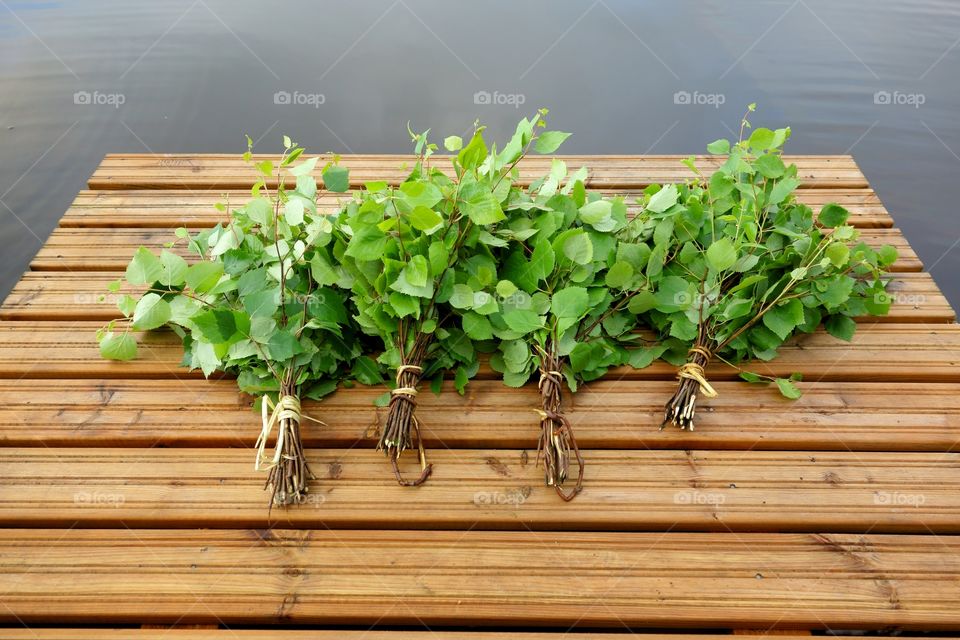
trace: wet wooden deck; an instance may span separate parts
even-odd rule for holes
[[[867,242],[898,247],[891,288],[896,301],[888,317],[863,319],[852,344],[817,332],[784,349],[780,358],[755,368],[770,373],[803,372],[805,397],[791,404],[770,390],[734,381],[731,370],[711,370],[720,397],[703,401],[697,432],[658,431],[659,415],[672,387],[673,368],[659,363],[641,371],[621,371],[585,388],[567,403],[588,463],[583,494],[569,506],[541,486],[543,474],[534,467],[535,389],[505,389],[486,368],[465,395],[423,396],[419,411],[436,470],[430,483],[418,489],[396,487],[384,458],[375,452],[378,389],[349,389],[305,409],[330,425],[305,431],[317,480],[310,504],[268,515],[262,477],[251,469],[258,419],[231,380],[206,380],[181,368],[178,340],[162,331],[145,337],[138,361],[117,364],[99,359],[93,332],[116,313],[113,295],[100,300],[138,245],[160,248],[177,226],[205,227],[222,218],[211,206],[226,193],[240,203],[253,180],[250,170],[234,156],[107,155],[0,310],[0,614],[1,638],[334,638],[384,640],[436,637],[416,629],[443,628],[442,637],[482,640],[562,638],[566,629],[796,630],[849,629],[960,629],[960,393],[960,328],[949,305],[850,156],[793,157],[805,182],[799,198],[814,207],[833,201],[845,205]],[[672,156],[566,157],[569,166],[591,166],[591,187],[634,195],[651,181],[684,179],[688,171]],[[403,179],[403,156],[346,156],[353,182]],[[134,627],[186,623],[214,628],[170,631]],[[528,179],[545,171],[544,160],[530,159],[521,174]],[[305,624],[326,634],[280,627]],[[320,205],[334,209],[338,198],[323,197]],[[393,629],[368,635],[371,626]]]

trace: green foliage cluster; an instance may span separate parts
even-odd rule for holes
[[[855,329],[854,317],[888,312],[883,272],[897,257],[891,246],[872,249],[859,241],[843,207],[829,203],[817,214],[796,199],[797,167],[783,163],[782,150],[791,130],[752,129],[745,116],[738,142],[718,140],[707,147],[716,157],[708,174],[690,157],[691,180],[647,187],[632,218],[623,199],[588,192],[586,167],[570,171],[563,159],[553,158],[548,173],[524,186],[518,165],[528,153],[552,154],[570,134],[546,130],[545,109],[521,121],[503,149],[488,145],[480,125],[466,142],[454,135],[442,142],[449,155],[440,161],[427,133],[410,133],[417,156],[401,183],[367,182],[332,215],[317,213],[317,158],[297,162],[304,150],[287,138],[279,163],[249,159],[260,176],[246,205],[228,210],[229,222],[193,235],[180,228],[175,235],[198,258],[190,263],[168,248],[157,254],[141,247],[127,269],[127,282],[146,289],[140,297],[124,296],[118,304],[126,319],[108,324],[99,335],[102,356],[122,360],[137,355],[131,331],[169,326],[183,339],[185,366],[236,374],[241,390],[262,397],[288,425],[295,464],[270,478],[280,503],[301,501],[308,473],[299,442],[299,397],[318,398],[352,381],[389,386],[377,404],[389,407],[379,442],[400,484],[418,485],[430,476],[415,410],[422,380],[438,393],[448,373],[460,394],[480,369],[481,355],[508,386],[520,387],[535,376],[541,396],[539,450],[548,484],[567,500],[580,490],[584,463],[562,406],[563,386],[571,391],[619,366],[645,367],[660,357],[680,367],[678,390],[667,404],[664,422],[692,429],[697,392],[713,394],[703,368],[714,358],[735,366],[750,359],[770,360],[789,337],[825,325],[830,334],[849,341]],[[346,192],[350,176],[335,157],[319,171],[327,191]],[[399,457],[408,448],[419,451],[420,477],[407,481],[400,472]],[[773,379],[742,371],[748,381],[773,382],[786,397],[798,397],[797,377]],[[574,487],[565,488],[572,462],[580,468]],[[270,433],[265,409],[263,441]]]
[[[618,239],[618,232],[627,225],[626,206],[622,198],[604,198],[585,190],[586,167],[570,173],[563,160],[553,159],[550,173],[505,203],[506,216],[501,226],[512,241],[499,243],[493,249],[495,261],[500,265],[497,283],[489,293],[500,305],[458,307],[464,333],[493,350],[489,363],[508,386],[520,387],[536,374],[541,395],[539,453],[544,465],[545,481],[568,501],[579,491],[584,467],[570,424],[562,412],[562,383],[575,391],[580,381],[600,378],[609,368],[629,363],[640,336],[633,331],[636,319],[619,305],[631,276],[624,245]],[[563,488],[571,460],[580,466],[576,485],[569,492]]]
[[[640,252],[634,259],[636,280],[626,309],[638,316],[639,323],[654,328],[661,340],[656,352],[680,365],[689,355],[697,368],[713,357],[734,365],[749,359],[772,360],[783,343],[798,333],[810,333],[822,324],[831,335],[850,341],[856,328],[854,316],[887,314],[890,304],[882,275],[898,254],[891,245],[874,249],[857,240],[857,229],[847,224],[848,212],[837,204],[826,204],[817,215],[795,197],[800,181],[796,166],[783,163],[782,150],[791,130],[759,128],[744,136],[751,123],[743,118],[740,140],[733,144],[723,138],[710,144],[707,150],[724,161],[708,176],[689,158],[686,163],[697,177],[685,184],[652,185],[645,192],[642,212],[632,220],[622,235],[636,243]],[[775,382],[784,396],[796,399],[801,393],[794,383],[800,376],[775,379],[744,371],[740,375],[751,382]],[[692,413],[674,412],[675,405],[668,404],[665,422],[692,429]],[[699,384],[695,377],[688,377],[687,384]]]

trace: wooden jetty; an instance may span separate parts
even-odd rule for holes
[[[172,227],[208,227],[224,217],[212,205],[226,197],[242,203],[255,177],[235,155],[107,155],[0,310],[0,639],[90,639],[424,640],[437,637],[465,640],[611,640],[630,630],[651,638],[709,639],[724,633],[775,633],[787,639],[823,630],[960,630],[960,330],[953,311],[850,156],[793,156],[804,183],[798,198],[814,207],[833,201],[846,206],[866,242],[898,247],[890,288],[895,302],[888,317],[863,319],[851,344],[821,332],[800,338],[757,371],[774,374],[804,373],[804,398],[790,403],[770,389],[736,382],[734,372],[719,366],[710,371],[720,397],[702,401],[696,433],[656,429],[676,371],[663,363],[638,371],[615,371],[567,401],[587,463],[584,493],[569,505],[542,486],[542,472],[535,467],[535,389],[508,390],[485,369],[464,395],[422,396],[419,410],[435,469],[432,481],[417,489],[398,487],[375,446],[380,415],[370,402],[381,390],[355,387],[305,409],[329,423],[323,428],[307,425],[304,438],[317,479],[310,502],[298,508],[266,510],[267,496],[251,461],[259,420],[231,380],[207,380],[180,367],[180,342],[162,331],[143,337],[139,360],[122,364],[99,359],[94,332],[117,312],[108,289],[139,245],[157,248],[172,238]],[[673,156],[566,156],[568,166],[591,166],[589,187],[630,196],[654,181],[685,179],[689,171]],[[403,179],[406,156],[344,156],[354,182]],[[523,180],[543,174],[549,160],[528,158],[521,166]],[[320,207],[334,209],[340,197],[323,196]]]

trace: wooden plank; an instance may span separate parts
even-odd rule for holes
[[[88,228],[58,228],[51,235],[30,264],[31,269],[39,271],[67,271],[90,270],[94,271],[123,270],[138,247],[145,246],[158,250],[169,242],[176,240],[171,229],[115,228],[92,229]],[[898,259],[890,268],[896,272],[922,271],[922,263],[899,229],[863,229],[859,239],[871,246],[877,247],[889,243],[898,250]],[[180,242],[174,250],[185,257],[193,258],[186,249],[185,243]]]
[[[59,319],[108,320],[120,316],[115,303],[125,293],[135,294],[137,289],[125,284],[117,294],[108,292],[107,285],[123,276],[115,271],[101,272],[78,271],[72,272],[26,272],[0,307],[0,320],[46,320]],[[947,300],[929,274],[920,272],[897,272],[892,275],[887,289],[893,301],[889,314],[885,316],[867,316],[858,320],[865,322],[903,323],[907,322],[946,323],[955,321],[955,313]]]
[[[960,541],[952,537],[825,534],[560,533],[500,532],[173,530],[51,530],[9,529],[0,531],[0,592],[5,593],[1,619],[27,625],[49,619],[53,610],[60,623],[179,622],[349,624],[608,626],[756,627],[954,629],[960,626]]]
[[[88,182],[89,189],[248,189],[259,177],[252,166],[236,155],[110,155],[106,156]],[[587,187],[622,188],[646,187],[651,182],[675,182],[690,179],[693,173],[680,161],[688,156],[558,156],[573,170],[584,165],[590,167]],[[864,188],[869,185],[851,156],[784,156],[786,163],[796,163],[803,187],[832,188]],[[407,155],[388,156],[347,155],[342,157],[341,164],[349,168],[351,185],[359,186],[368,181],[383,180],[396,184],[406,179],[414,157]],[[520,183],[527,183],[549,173],[552,158],[531,156],[520,163]],[[697,162],[702,171],[714,170],[725,158],[713,156],[697,156]],[[448,172],[452,170],[448,157],[434,156],[432,166]],[[321,169],[330,156],[322,156],[315,174],[319,178]],[[255,158],[276,160],[276,156],[264,155]],[[267,184],[274,186],[277,180],[270,179]]]
[[[821,331],[798,337],[780,349],[779,356],[772,361],[750,363],[747,368],[762,375],[786,376],[799,371],[808,381],[960,382],[960,325],[878,325],[861,327],[850,344],[843,342]],[[0,321],[0,378],[132,378],[195,378],[203,376],[199,371],[191,372],[181,368],[182,348],[179,339],[169,331],[158,331],[136,336],[141,346],[139,358],[125,363],[100,359],[94,335],[102,324],[80,321],[66,323],[42,321],[30,322]],[[660,380],[673,379],[676,368],[659,360],[645,369],[637,370],[627,367],[610,370],[608,379]],[[707,375],[713,382],[738,378],[736,371],[720,362],[708,366]],[[484,364],[479,377],[488,378],[493,374]]]
[[[433,450],[430,455],[435,470],[429,482],[415,490],[398,486],[382,453],[371,450],[307,450],[307,456],[316,478],[304,504],[292,509],[265,509],[264,475],[253,470],[254,449],[94,449],[88,448],[0,448],[0,526],[17,527],[254,527],[423,529],[818,532],[950,534],[960,532],[960,453],[791,452],[670,450],[662,451],[583,450],[586,466],[583,491],[572,509],[543,484],[543,470],[535,465],[535,451],[500,449]]]
[[[371,630],[319,629],[315,630],[267,628],[261,629],[186,629],[182,628],[144,629],[126,629],[82,628],[72,629],[36,628],[0,629],[0,640],[437,640],[441,638],[445,640],[624,640],[624,633],[533,632],[525,631],[496,632],[443,630],[442,636],[435,631],[418,631],[396,630],[383,631]],[[649,633],[629,635],[642,640],[722,640],[717,634],[663,634]],[[779,640],[802,640],[810,635],[797,631],[784,634],[776,633]],[[899,635],[900,640],[920,640]]]
[[[249,191],[146,190],[132,191],[85,191],[80,192],[60,222],[62,227],[141,227],[164,228],[183,226],[194,228],[208,227],[226,219],[225,214],[213,208],[216,203],[243,204],[249,197]],[[833,202],[844,205],[850,212],[850,223],[859,227],[893,227],[892,219],[872,189],[823,189],[809,188],[797,191],[797,200],[817,210],[825,204]],[[346,194],[320,193],[317,206],[323,211],[336,211],[341,203],[349,198]],[[606,196],[619,195],[625,197],[629,212],[637,210],[636,200],[642,194],[640,189],[600,190]]]
[[[101,166],[128,167],[185,167],[192,168],[199,163],[211,166],[245,167],[250,165],[242,160],[240,153],[181,153],[165,154],[138,152],[134,153],[109,153],[104,156]],[[524,162],[541,164],[548,167],[553,157],[564,159],[572,158],[581,163],[587,161],[618,166],[634,166],[638,163],[651,166],[677,165],[690,156],[682,154],[578,154],[543,156],[532,152]],[[807,161],[813,166],[830,166],[838,168],[854,169],[859,167],[851,154],[814,154],[792,155],[788,154],[783,157],[785,162]],[[363,154],[341,154],[342,158],[355,160],[360,166],[393,166],[414,161],[415,155],[407,153],[367,153]],[[698,165],[712,164],[718,166],[725,160],[724,156],[705,154],[693,154]],[[276,154],[257,153],[252,155],[253,161],[276,160]],[[433,156],[433,164],[447,162],[451,155],[439,153]],[[312,154],[305,154],[303,158],[310,158]],[[318,156],[328,159],[329,154]]]
[[[955,384],[803,382],[804,398],[791,403],[773,389],[739,382],[715,382],[718,398],[701,399],[696,431],[658,430],[664,403],[673,391],[675,382],[613,380],[592,382],[564,400],[580,446],[591,449],[716,449],[876,451],[960,451],[960,395]],[[234,381],[172,380],[22,380],[0,381],[0,444],[6,446],[93,447],[252,447],[259,431],[259,417],[250,409],[253,399],[238,392]],[[423,393],[418,399],[424,439],[428,448],[529,448],[536,442],[539,426],[531,408],[539,406],[535,386],[509,390],[498,381],[473,380],[464,396],[459,396],[448,382],[441,396]],[[362,386],[334,394],[320,402],[304,401],[304,412],[326,422],[326,427],[305,423],[302,436],[307,447],[375,448],[385,411],[372,405],[382,389]]]
[[[625,633],[536,632],[522,631],[496,632],[443,630],[441,637],[436,631],[377,630],[314,630],[269,628],[259,629],[221,629],[209,630],[174,628],[170,629],[121,629],[87,628],[69,629],[55,628],[9,629],[0,629],[0,640],[438,640],[438,636],[445,640],[623,640]],[[644,640],[721,640],[722,634],[633,633],[628,636]],[[802,640],[809,637],[809,632],[793,631],[779,632],[773,630],[759,635],[776,635],[779,640]],[[900,640],[920,640],[898,634]]]

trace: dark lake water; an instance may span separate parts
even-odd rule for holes
[[[960,3],[951,1],[811,0],[721,2],[593,0],[582,1],[494,0],[472,3],[413,0],[239,2],[235,0],[25,2],[0,0],[0,300],[5,296],[106,152],[242,152],[244,132],[259,140],[257,151],[276,152],[286,132],[315,152],[408,152],[407,121],[416,129],[432,128],[437,138],[463,132],[478,117],[502,138],[521,115],[541,105],[551,108],[551,127],[575,132],[562,150],[577,153],[693,153],[735,128],[747,103],[758,102],[754,124],[791,125],[795,135],[787,150],[794,153],[851,153],[955,307],[960,301],[960,155]]]

